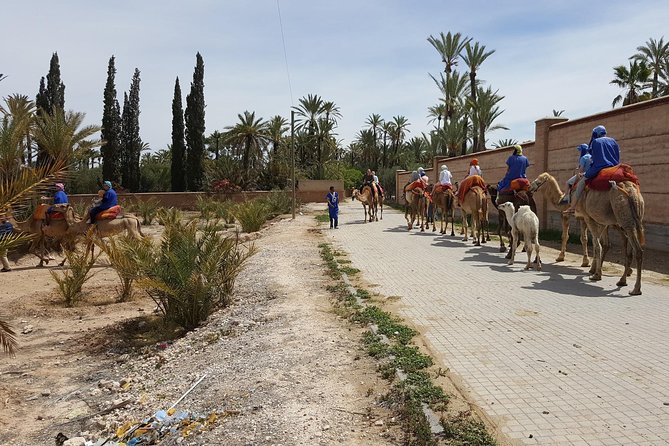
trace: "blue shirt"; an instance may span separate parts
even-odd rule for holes
[[[590,167],[592,164],[592,155],[588,153],[586,153],[586,154],[579,158],[579,165],[582,172],[586,172]]]
[[[612,138],[604,136],[594,139],[591,143],[592,164],[585,174],[585,177],[589,179],[594,178],[602,169],[620,164],[620,150],[616,141]]]
[[[69,202],[67,196],[64,191],[58,190],[54,195],[54,205],[57,204],[66,204]]]
[[[508,172],[507,177],[511,180],[519,178],[526,178],[526,170],[529,165],[529,161],[526,156],[522,155],[513,155],[508,158],[506,163],[509,168]]]
[[[13,225],[8,221],[5,222],[0,224],[0,238],[12,233],[13,231]]]
[[[329,207],[330,208],[338,209],[338,200],[339,202],[338,195],[338,194],[335,190],[335,192],[329,193],[327,195],[327,199]]]
[[[103,210],[108,209],[118,204],[117,195],[114,190],[110,188],[104,194],[101,202],[99,208]]]

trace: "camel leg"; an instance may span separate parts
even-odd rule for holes
[[[591,225],[589,222],[588,226],[591,227],[591,231],[593,235],[593,245],[595,253],[593,263],[593,267],[591,270],[590,280],[595,281],[601,280],[602,274],[603,254],[602,237],[603,237],[602,233],[606,228],[594,222],[593,221]]]
[[[526,248],[527,256],[527,261],[526,265],[524,269],[528,271],[531,267],[531,259],[533,248],[533,243],[528,243],[527,245],[526,243],[527,249]]]
[[[632,256],[628,255],[629,246],[630,244],[628,238],[628,234],[621,230],[621,234],[623,238],[624,267],[622,276],[616,284],[616,285],[621,287],[627,285],[627,281],[628,271],[631,270],[631,263],[633,255]]]
[[[383,201],[381,201],[380,204],[380,214],[381,212],[380,220],[382,220],[383,212]]]
[[[559,254],[555,261],[560,262],[564,261],[565,257],[565,254],[569,236],[570,217],[567,215],[562,215],[561,221],[562,225],[561,245],[561,249]]]
[[[535,250],[536,254],[535,261],[536,267],[535,267],[537,271],[541,271],[542,267],[540,256],[540,248],[541,248],[537,237],[534,242]]]
[[[589,267],[590,263],[588,252],[588,230],[587,226],[583,220],[581,220],[581,229],[580,240],[582,245],[583,257],[581,267]]]
[[[509,247],[511,248],[505,257],[507,259],[511,259],[512,255],[511,250],[515,251],[515,247],[516,249],[518,242],[517,244],[516,239],[512,230],[511,230],[508,237]]]
[[[517,244],[512,242],[512,240],[516,240],[517,238],[517,233],[513,230],[512,230],[510,235],[510,239],[509,244],[510,244],[510,248],[509,252],[507,256],[508,260],[507,263],[508,265],[512,265],[514,264],[517,245]]]
[[[481,246],[481,223],[480,218],[477,211],[476,215],[472,214],[472,232],[473,242],[475,246]]]
[[[635,284],[633,290],[629,291],[629,295],[641,295],[641,276],[643,260],[643,247],[642,247],[637,234],[635,230],[630,230],[628,232],[632,250],[634,252],[634,256],[636,260],[637,274]]]

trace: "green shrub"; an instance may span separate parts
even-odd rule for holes
[[[197,219],[189,222],[167,220],[160,245],[136,245],[134,254],[141,267],[141,271],[144,277],[138,282],[154,300],[166,319],[187,329],[194,329],[216,309],[229,303],[229,297],[232,291],[236,277],[247,260],[255,251],[253,246],[243,247],[236,236],[228,237],[221,235],[216,224],[209,223],[200,229]]]
[[[117,301],[122,302],[129,301],[132,297],[132,291],[133,283],[141,277],[140,269],[141,265],[135,253],[137,244],[151,245],[151,241],[147,238],[136,240],[125,235],[118,237],[111,237],[106,241],[99,239],[96,240],[96,245],[106,254],[111,266],[117,274],[121,282],[121,286]],[[151,247],[147,246],[143,249],[148,249]]]
[[[82,286],[95,274],[90,272],[97,255],[93,256],[88,248],[80,251],[64,251],[69,268],[64,270],[60,273],[53,270],[49,271],[51,275],[57,283],[59,292],[64,299],[67,306],[73,306],[81,297]]]
[[[260,199],[254,199],[236,205],[233,211],[235,217],[242,227],[243,231],[249,233],[258,231],[266,221],[270,215],[270,211],[266,202]]]
[[[142,217],[142,225],[151,225],[157,214],[161,206],[157,199],[151,198],[147,200],[138,200],[131,205],[131,209]]]
[[[196,209],[200,212],[202,220],[208,220],[212,219],[216,211],[217,205],[216,201],[210,197],[206,196],[198,196],[196,203]]]
[[[279,215],[286,214],[291,212],[292,204],[292,195],[287,192],[275,190],[268,193],[262,200],[267,206],[270,217],[274,217]]]
[[[233,212],[235,206],[235,202],[228,200],[216,202],[216,206],[214,210],[214,216],[219,219],[222,219],[224,222],[229,224],[234,223],[235,219]]]

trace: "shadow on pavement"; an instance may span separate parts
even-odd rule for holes
[[[576,276],[568,275],[564,277],[565,270],[577,270],[574,268],[559,268],[559,272],[555,271],[543,271],[536,276],[543,277],[547,279],[521,287],[525,289],[540,290],[550,291],[563,296],[568,296],[573,298],[588,297],[599,297],[624,298],[629,297],[627,293],[622,294],[618,294],[624,287],[618,287],[612,290],[606,290],[594,282],[590,282],[587,276],[587,270],[584,278],[583,271],[579,270]]]

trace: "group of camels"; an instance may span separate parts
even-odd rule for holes
[[[13,216],[9,216],[10,223],[18,230],[35,236],[30,245],[29,252],[37,256],[40,260],[38,266],[41,267],[53,260],[49,250],[50,245],[57,246],[65,250],[75,250],[77,241],[82,239],[85,235],[90,234],[94,237],[103,238],[108,237],[125,232],[130,237],[139,238],[144,236],[141,230],[140,220],[132,214],[125,214],[114,219],[100,219],[92,226],[83,219],[76,215],[73,207],[69,205],[58,205],[58,209],[64,214],[64,218],[47,220],[37,217],[37,211],[23,221],[17,221]],[[87,248],[92,249],[92,242]],[[59,265],[64,265],[65,259]]]
[[[610,190],[587,189],[577,204],[575,215],[580,224],[583,254],[582,267],[589,267],[590,281],[601,281],[603,261],[609,248],[608,228],[620,231],[624,245],[625,269],[616,286],[627,286],[627,278],[632,272],[632,261],[636,260],[636,281],[629,295],[640,295],[644,237],[643,221],[644,213],[644,201],[637,183],[630,181],[610,181]],[[533,199],[533,193],[542,193],[549,204],[561,213],[562,227],[561,251],[555,261],[560,262],[564,260],[569,233],[570,215],[562,213],[568,206],[565,196],[556,179],[545,171],[530,184],[529,190],[497,196],[496,186],[490,185],[486,186],[476,185],[470,188],[459,201],[457,195],[457,182],[454,190],[432,191],[431,198],[435,211],[441,214],[441,234],[445,234],[449,218],[451,222],[451,236],[455,235],[454,229],[455,209],[460,206],[462,218],[463,241],[467,241],[469,232],[476,246],[491,240],[486,234],[488,219],[488,194],[495,208],[504,202],[511,201],[517,211],[521,205],[528,205],[536,214],[536,206]],[[426,193],[433,185],[426,185],[425,189],[405,190],[406,207],[405,216],[409,231],[417,220],[422,232],[426,229],[428,198]],[[499,226],[500,252],[506,252],[503,236],[509,237],[509,246],[520,241],[512,241],[509,225],[503,212],[499,212]],[[591,265],[588,254],[588,231],[592,234],[593,250],[593,260]],[[434,219],[432,230],[436,231]],[[471,228],[467,219],[471,218]],[[510,250],[506,258],[511,256]]]

